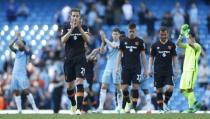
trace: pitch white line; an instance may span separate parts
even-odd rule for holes
[[[34,110],[24,110],[23,109],[22,114],[53,114],[53,110],[40,110],[37,112],[32,111]],[[141,110],[136,113],[138,114],[151,114],[149,113],[154,114],[162,114],[161,112],[154,110],[148,112],[148,111]],[[1,109],[0,114],[18,114],[17,110],[2,110]],[[105,110],[101,113],[104,114],[119,114],[113,110]],[[59,114],[69,114],[70,111],[68,110],[61,110],[60,109]],[[197,114],[210,114],[210,111],[199,111],[197,112],[195,113]],[[173,114],[177,114],[181,112],[177,110],[174,110],[166,113]],[[94,113],[93,111],[92,113]]]

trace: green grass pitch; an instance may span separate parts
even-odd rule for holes
[[[0,117],[0,119],[210,119],[210,114],[91,114],[77,115],[59,114],[1,114]]]

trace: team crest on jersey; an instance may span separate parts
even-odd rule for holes
[[[127,42],[123,43],[126,45],[127,45]]]
[[[77,35],[73,36],[74,40],[77,40],[77,36],[75,36]]]
[[[157,49],[158,50],[161,48],[158,46]]]
[[[172,46],[168,46],[168,49],[171,50],[172,48]]]
[[[140,42],[135,42],[135,46],[136,44],[138,47],[139,43]]]
[[[164,52],[162,55],[162,57],[166,57],[166,53]]]

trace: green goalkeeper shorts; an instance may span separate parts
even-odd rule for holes
[[[197,72],[193,71],[184,71],[182,74],[180,84],[180,89],[186,89],[184,90],[189,89],[193,89],[194,88],[197,77]]]

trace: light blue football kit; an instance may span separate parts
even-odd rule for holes
[[[27,73],[26,66],[27,66],[29,53],[25,51],[21,51],[17,50],[16,53],[16,55],[13,69],[12,74],[11,89],[14,90],[23,90],[29,88],[29,82],[27,77]]]
[[[117,48],[112,48],[112,47],[108,45],[106,46],[107,54],[107,61],[104,72],[102,78],[102,83],[107,84],[113,83],[115,84],[119,84],[121,83],[121,79],[120,72],[117,72],[116,74],[115,70],[116,66],[117,58],[119,51],[119,49]],[[113,42],[115,46],[119,46],[119,43],[121,42],[117,41],[113,41],[112,44]]]

